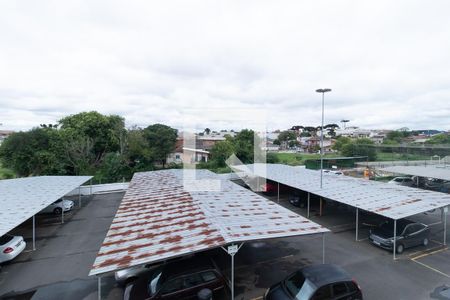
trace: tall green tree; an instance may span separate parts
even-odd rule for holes
[[[372,161],[376,159],[376,150],[374,146],[374,142],[371,140],[367,138],[361,138],[353,141],[344,145],[341,152],[345,156],[351,157],[354,156],[368,156],[368,159]]]
[[[137,171],[153,170],[153,163],[155,159],[152,151],[150,147],[148,147],[148,143],[144,135],[144,130],[138,127],[134,127],[127,131],[127,142],[126,155],[128,159],[130,167]]]
[[[450,144],[450,134],[446,133],[440,133],[442,134],[437,134],[433,136],[427,141],[426,140],[426,144],[440,144],[444,145],[446,144]]]
[[[41,175],[57,175],[66,174],[65,163],[65,159],[61,149],[61,145],[59,137],[59,133],[56,129],[49,127],[44,128],[35,128],[26,132],[20,132],[14,133],[4,140],[0,148],[0,157],[3,166],[11,169],[20,176]]]
[[[105,154],[109,152],[118,152],[120,153],[124,151],[126,132],[123,118],[117,115],[103,115],[95,111],[84,112],[69,116],[62,119],[59,122],[61,130],[67,133],[66,136],[73,140],[81,140],[88,141],[92,146],[93,161],[90,162],[95,166],[98,166],[101,162]],[[67,145],[71,145],[70,141]]]
[[[344,146],[344,145],[348,144],[352,142],[352,139],[348,137],[343,136],[339,136],[336,140],[335,143],[332,148],[335,150],[340,151],[342,151]]]
[[[227,140],[216,143],[212,148],[210,152],[211,156],[210,162],[215,166],[213,167],[225,167],[226,165],[225,161],[234,153],[235,149],[233,144],[231,140],[227,138]]]
[[[167,156],[175,149],[175,145],[177,137],[177,130],[166,125],[160,124],[153,124],[144,129],[143,135],[147,142],[147,144],[155,160],[160,163],[164,168]]]

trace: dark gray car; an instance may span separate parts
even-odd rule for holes
[[[426,246],[428,245],[429,241],[430,230],[428,226],[422,223],[415,222],[405,219],[397,220],[396,252],[400,254],[407,248],[421,245]],[[375,245],[388,250],[393,250],[394,234],[394,222],[391,220],[382,223],[376,228],[370,231],[369,240]]]
[[[363,298],[361,290],[357,283],[353,280],[347,272],[337,265],[327,264],[311,265],[291,274],[285,279],[269,288],[264,295],[264,300],[351,300],[362,300]]]

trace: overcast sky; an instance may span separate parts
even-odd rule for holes
[[[72,1],[0,1],[0,117],[1,129],[25,130],[43,123],[56,123],[61,117],[83,111],[96,110],[105,114],[119,114],[126,118],[126,124],[144,126],[159,122],[178,128],[187,126],[208,127],[214,129],[238,129],[252,125],[254,111],[267,112],[267,129],[284,129],[296,125],[320,125],[321,99],[314,89],[325,87],[334,89],[325,98],[325,123],[338,123],[342,119],[349,119],[351,125],[367,128],[450,129],[450,1],[379,1],[248,1]],[[246,112],[240,121],[229,118],[237,111]],[[223,111],[222,117],[204,110]]]

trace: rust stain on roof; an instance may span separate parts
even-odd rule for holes
[[[328,231],[314,223],[246,189],[228,181],[221,181],[221,188],[217,191],[184,191],[183,186],[183,170],[164,170],[151,172],[136,173],[133,178],[117,212],[92,268],[90,274],[100,274],[136,265],[163,260],[186,253],[195,252],[213,248],[235,242],[293,235],[310,234]],[[215,174],[205,170],[198,170],[196,174],[208,179],[218,179]]]

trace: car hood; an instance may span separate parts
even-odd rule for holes
[[[393,238],[393,230],[391,231],[386,229],[376,228],[373,230],[372,230],[371,234],[379,237],[385,239]]]

